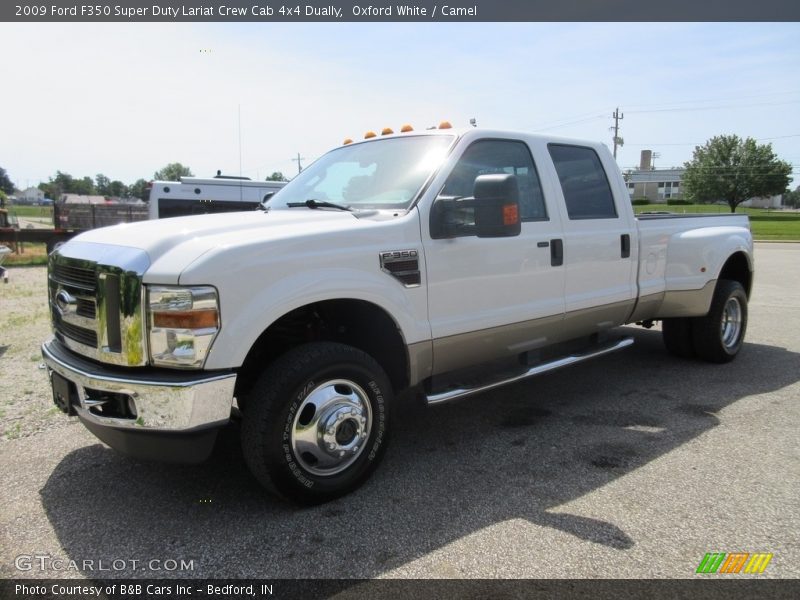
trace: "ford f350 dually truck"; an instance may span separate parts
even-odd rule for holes
[[[374,470],[385,450],[398,398],[423,398],[434,405],[624,348],[633,342],[615,329],[623,324],[662,322],[665,347],[674,354],[718,363],[733,360],[743,344],[753,272],[752,238],[746,216],[634,215],[623,178],[609,151],[602,144],[502,131],[441,128],[432,131],[374,134],[327,152],[269,200],[262,211],[178,218],[92,230],[65,244],[49,257],[49,296],[54,336],[41,348],[51,376],[55,402],[109,446],[137,458],[198,463],[209,455],[219,428],[240,417],[244,459],[263,485],[301,503],[323,502],[353,490]]]

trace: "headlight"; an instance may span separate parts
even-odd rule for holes
[[[212,343],[220,327],[218,296],[216,290],[211,286],[193,287],[148,286],[148,326],[150,357],[152,364],[162,366],[184,368],[202,368]]]

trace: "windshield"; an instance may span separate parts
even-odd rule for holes
[[[344,146],[327,153],[303,171],[267,202],[267,206],[273,208],[285,208],[292,205],[298,206],[312,199],[316,204],[328,202],[357,209],[407,209],[428,177],[442,163],[454,136],[409,136],[378,140],[373,142]]]

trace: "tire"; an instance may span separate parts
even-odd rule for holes
[[[741,349],[746,331],[748,313],[746,292],[739,282],[728,280],[720,280],[717,284],[708,315],[694,319],[692,326],[692,335],[695,352],[698,357],[709,362],[724,363],[732,361]]]
[[[676,357],[690,359],[695,357],[695,351],[692,333],[692,319],[687,317],[682,318],[671,318],[662,320],[662,335],[664,344],[668,352]]]
[[[264,372],[248,395],[242,417],[242,448],[247,465],[258,481],[268,489],[300,504],[319,504],[347,494],[362,485],[378,465],[387,446],[393,394],[388,378],[376,361],[360,350],[343,344],[323,342],[298,346],[278,359]]]

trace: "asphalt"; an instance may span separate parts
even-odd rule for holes
[[[0,443],[0,577],[427,578],[690,578],[707,552],[770,552],[774,557],[760,578],[799,578],[800,565],[800,244],[758,244],[756,278],[746,344],[737,360],[725,366],[674,359],[663,350],[659,329],[624,328],[637,342],[629,349],[539,378],[424,411],[410,410],[398,420],[384,463],[366,485],[349,496],[316,508],[297,508],[264,493],[244,467],[234,427],[224,432],[210,461],[194,468],[135,462],[103,446],[79,424]],[[191,568],[173,570],[171,561],[190,563]]]

